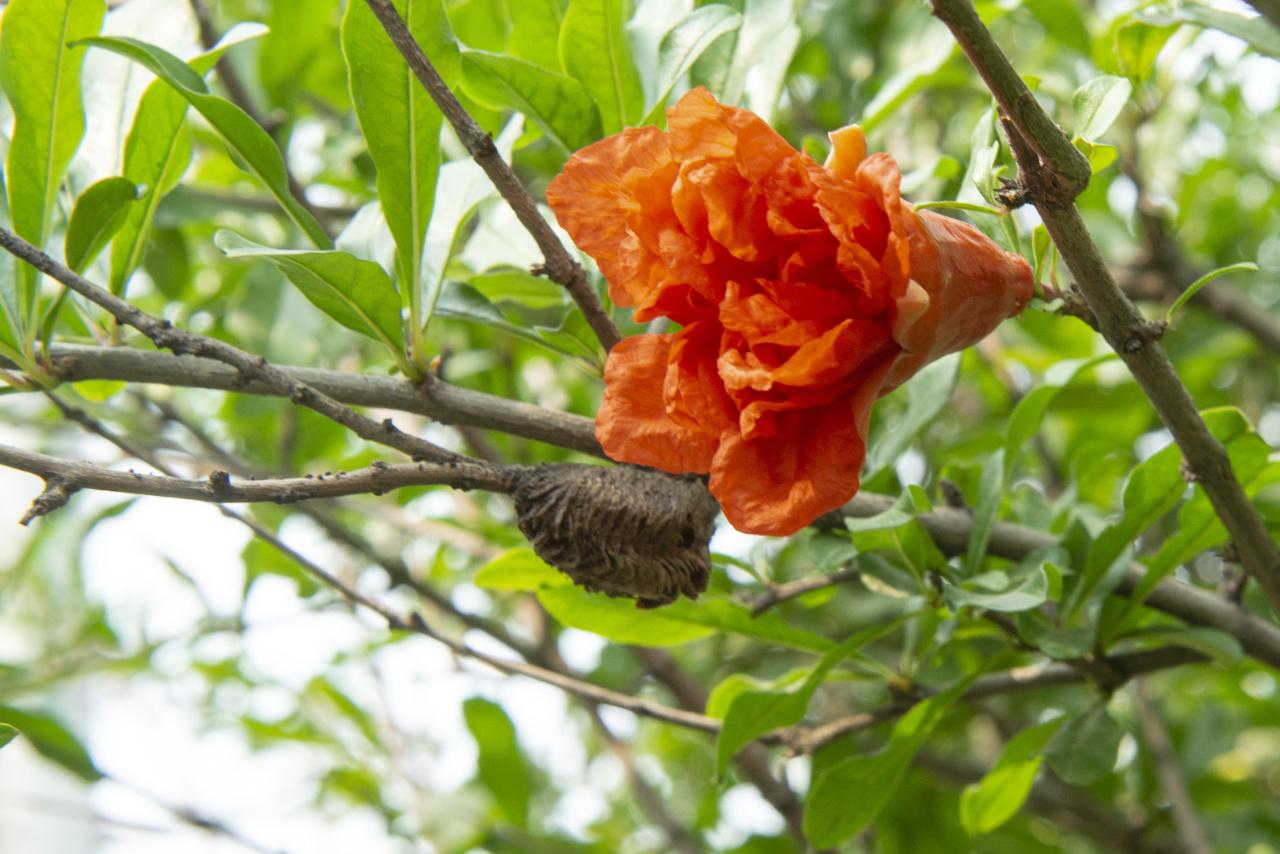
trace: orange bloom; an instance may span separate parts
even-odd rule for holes
[[[824,167],[797,151],[755,114],[720,104],[705,90],[695,89],[668,111],[668,132],[649,127],[628,129],[577,152],[547,189],[547,200],[577,245],[597,261],[615,303],[632,308],[638,322],[665,316],[683,327],[673,334],[631,336],[612,349],[606,366],[604,399],[596,420],[597,437],[610,458],[674,472],[710,473],[709,486],[733,526],[747,532],[786,536],[849,500],[858,489],[872,404],[930,361],[973,344],[1026,305],[1033,291],[1030,267],[965,223],[916,209],[899,197],[900,170],[887,154],[867,155],[862,133],[855,125],[832,133],[833,151]]]

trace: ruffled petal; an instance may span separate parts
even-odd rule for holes
[[[851,180],[855,176],[857,167],[866,159],[867,151],[864,134],[858,125],[850,125],[827,134],[833,146],[824,165],[825,169],[838,177]]]
[[[639,335],[624,339],[611,350],[605,368],[606,389],[596,420],[596,436],[606,454],[614,460],[649,466],[675,473],[707,471],[718,443],[718,436],[677,424],[668,415],[663,400],[663,388],[674,335]]]
[[[726,391],[717,371],[716,361],[722,335],[720,326],[712,320],[703,320],[694,323],[675,334],[669,352],[663,390],[666,411],[671,421],[714,437],[737,423],[737,410]]]
[[[840,507],[856,493],[866,450],[866,437],[871,408],[890,363],[886,361],[873,368],[848,394],[820,409],[783,415],[785,426],[775,437],[749,441],[734,432],[726,433],[712,463],[709,486],[731,524],[740,531],[779,536],[794,534],[821,514]]]

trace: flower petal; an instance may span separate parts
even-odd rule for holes
[[[788,429],[779,430],[775,437],[749,441],[732,432],[725,433],[711,465],[710,488],[732,525],[743,532],[781,536],[792,534],[823,513],[841,506],[856,493],[866,450],[866,437],[871,407],[892,361],[888,359],[873,367],[849,393],[821,409],[783,415],[781,419]]]
[[[606,390],[596,418],[596,436],[607,455],[614,460],[649,466],[675,473],[707,471],[718,443],[718,436],[677,424],[668,415],[663,400],[663,386],[668,368],[668,359],[675,335],[639,335],[624,339],[611,350],[605,368]]]
[[[1030,266],[1022,256],[1007,252],[975,228],[963,222],[928,211],[911,212],[917,221],[919,238],[912,241],[912,288],[904,295],[895,311],[892,333],[904,351],[887,385],[894,388],[926,363],[969,346],[984,338],[1003,320],[1021,311],[1033,295],[1033,278]],[[927,305],[921,311],[922,291],[927,297]]]
[[[580,249],[595,259],[609,284],[610,298],[619,305],[632,306],[651,289],[650,272],[657,260],[628,227],[628,217],[647,213],[627,185],[665,184],[667,199],[675,174],[665,134],[655,127],[628,129],[576,152],[547,187],[546,197],[559,222]],[[662,188],[651,186],[646,197],[652,199]]]
[[[860,163],[866,159],[867,153],[865,138],[859,125],[850,125],[827,134],[833,146],[823,167],[840,178],[853,179]]]

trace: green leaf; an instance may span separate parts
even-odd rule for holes
[[[1126,550],[1139,536],[1177,503],[1187,486],[1182,474],[1180,449],[1172,443],[1138,465],[1130,474],[1124,489],[1122,518],[1098,534],[1090,548],[1080,581],[1069,597],[1068,614],[1077,612],[1106,576]]]
[[[733,4],[742,10],[742,24],[733,31],[721,37],[714,48],[704,53],[702,62],[696,64],[694,72],[705,70],[705,83],[724,103],[737,104],[745,101],[747,107],[768,121],[771,117],[789,67],[801,37],[794,0],[744,0]],[[865,129],[871,122],[871,117],[864,111],[862,124]],[[747,76],[751,75],[752,86],[747,87]]]
[[[123,222],[113,240],[109,284],[113,294],[124,296],[129,278],[143,262],[145,249],[160,202],[178,183],[192,157],[192,134],[186,119],[188,103],[175,89],[162,80],[155,80],[148,86],[139,102],[124,148],[122,175],[141,189],[137,204],[128,206]],[[230,29],[213,49],[191,60],[190,66],[201,74],[206,74],[230,47],[263,34],[264,27],[242,24]]]
[[[524,270],[516,268],[495,268],[470,278],[467,283],[492,302],[517,304],[526,308],[538,310],[563,306],[565,302],[565,290],[545,277],[534,276]]]
[[[72,47],[72,42],[98,33],[106,8],[105,0],[10,0],[0,24],[0,82],[14,115],[13,135],[9,144],[5,181],[12,231],[42,249],[50,233],[58,193],[64,174],[85,132],[80,79],[84,53]],[[39,272],[15,260],[15,292],[9,324],[16,335],[29,339],[37,333]],[[11,312],[6,299],[6,315]]]
[[[831,847],[860,832],[873,821],[893,795],[916,754],[925,744],[933,730],[976,677],[975,672],[945,691],[917,704],[894,725],[887,747],[876,754],[851,756],[833,763],[817,776],[806,796],[803,826],[805,835],[814,846],[820,848]]]
[[[1204,287],[1216,279],[1236,272],[1255,271],[1259,269],[1257,264],[1250,262],[1242,262],[1216,269],[1203,275],[1196,280],[1183,291],[1169,308],[1166,315],[1166,323],[1172,323],[1174,318],[1180,309]]]
[[[527,827],[529,807],[532,793],[532,776],[527,762],[519,746],[511,719],[500,705],[485,699],[473,697],[463,701],[463,715],[467,726],[478,747],[478,774],[483,785],[489,790],[508,821],[519,827]]]
[[[653,647],[674,646],[710,636],[716,631],[713,627],[695,624],[669,616],[669,609],[641,610],[631,600],[609,598],[571,586],[541,587],[537,592],[538,599],[551,615],[563,625],[592,632],[615,642]]]
[[[948,601],[957,606],[970,606],[999,612],[1019,612],[1037,608],[1048,600],[1051,587],[1046,561],[1032,561],[1023,569],[1011,576],[999,571],[992,571],[968,580],[961,585],[948,585],[943,589]]]
[[[579,82],[598,107],[603,134],[613,134],[638,121],[643,113],[644,99],[641,81],[633,60],[625,29],[625,0],[571,0],[559,32],[559,53],[562,65],[568,75]]]
[[[562,71],[558,50],[559,29],[563,15],[560,0],[518,0],[507,5],[511,27],[507,35],[506,52],[512,57],[534,63],[554,72]]]
[[[569,154],[600,138],[600,118],[595,104],[585,89],[577,80],[522,60],[506,56],[467,50],[463,55],[464,88],[471,97],[491,108],[516,110],[537,124],[547,137]]]
[[[1132,84],[1127,78],[1104,75],[1092,79],[1077,89],[1073,97],[1074,126],[1073,136],[1092,142],[1102,136],[1112,125],[1128,102],[1132,91]]]
[[[403,364],[399,298],[390,279],[380,266],[342,251],[279,250],[258,245],[230,231],[222,230],[215,235],[215,244],[230,258],[260,258],[272,263],[294,283],[307,299],[332,318],[348,328],[380,342]]]
[[[895,463],[902,455],[921,431],[935,420],[951,396],[958,378],[961,353],[955,353],[931,363],[909,380],[896,393],[896,397],[906,399],[906,410],[887,427],[873,446],[869,469],[875,471]]]
[[[1043,27],[1048,38],[1053,39],[1088,58],[1090,51],[1090,37],[1080,5],[1073,0],[1023,0],[1023,5],[1037,20]]]
[[[1091,142],[1081,137],[1075,137],[1072,141],[1075,146],[1088,160],[1092,175],[1100,172],[1115,162],[1118,156],[1118,151],[1113,145]]]
[[[904,621],[906,617],[900,617],[892,621],[858,632],[825,655],[796,690],[787,692],[746,690],[736,696],[728,707],[717,741],[717,775],[723,775],[734,756],[746,745],[758,737],[775,729],[799,723],[803,718],[814,693],[834,666],[866,645],[894,630]]]
[[[1115,29],[1114,42],[1115,55],[1124,73],[1136,82],[1142,82],[1149,76],[1160,53],[1169,39],[1178,29],[1178,25],[1154,26],[1134,20],[1128,20]]]
[[[426,308],[422,322],[424,330],[434,314],[443,288],[444,272],[458,247],[463,228],[482,203],[496,193],[492,183],[479,165],[469,158],[447,163],[440,170],[436,202],[426,236],[423,276]],[[503,159],[510,162],[514,146],[523,131],[523,117],[518,113],[507,124],[495,141],[495,146]]]
[[[1006,211],[987,205],[966,202],[941,200],[918,203],[912,206],[917,210],[960,210],[985,214],[995,216],[1006,216]]]
[[[13,740],[19,734],[19,730],[7,724],[0,724],[0,748],[2,748]]]
[[[1186,648],[1202,654],[1222,664],[1231,665],[1240,663],[1243,659],[1243,652],[1239,640],[1223,631],[1202,627],[1171,628],[1167,627],[1148,627],[1119,636],[1115,640],[1137,641],[1150,648],[1164,648],[1171,645]]]
[[[1072,382],[1080,373],[1103,362],[1118,358],[1113,354],[1106,354],[1089,359],[1058,362],[1047,371],[1042,381],[1019,401],[1010,416],[1005,433],[1004,458],[1006,465],[1006,487],[1013,472],[1013,462],[1025,444],[1039,431],[1049,407],[1062,389]]]
[[[696,9],[663,37],[659,49],[659,60],[655,78],[655,95],[643,123],[656,123],[673,88],[689,71],[697,60],[716,40],[741,26],[743,18],[735,9],[722,4],[712,3]]]
[[[1163,542],[1155,555],[1147,563],[1146,571],[1130,598],[1130,604],[1118,622],[1141,603],[1159,583],[1180,565],[1206,550],[1227,541],[1227,532],[1201,485],[1195,484],[1191,498],[1179,509],[1177,530]],[[1201,411],[1210,432],[1226,447],[1232,469],[1248,494],[1252,495],[1267,484],[1268,461],[1273,451],[1256,433],[1243,414],[1232,406]]]
[[[443,117],[365,2],[348,3],[342,26],[342,45],[349,72],[349,86],[356,113],[377,172],[376,186],[383,213],[396,243],[396,270],[402,296],[409,308],[411,351],[415,360],[422,360],[420,337],[430,310],[430,294],[423,268],[427,230],[433,213],[440,170],[440,136]],[[458,51],[440,0],[397,0],[393,3],[447,85],[455,85],[461,73]]]
[[[485,564],[476,571],[473,583],[482,588],[498,590],[535,591],[544,586],[564,586],[572,583],[570,579],[540,558],[529,547],[519,547],[508,550]]]
[[[913,51],[914,59],[902,67],[888,78],[862,110],[859,123],[866,132],[871,131],[894,114],[911,98],[927,89],[945,73],[948,62],[959,53],[954,40],[943,24],[933,22],[914,44]]]
[[[1054,720],[1022,730],[1006,744],[992,769],[977,783],[966,786],[962,794],[960,804],[960,819],[967,833],[973,836],[989,833],[1005,823],[1017,813],[1029,795],[1043,758],[1042,754],[1049,741],[1067,718],[1061,717]]]
[[[973,516],[973,525],[970,534],[965,557],[964,574],[968,576],[975,575],[986,555],[986,547],[998,517],[1001,501],[1005,491],[1005,457],[1002,449],[987,456],[981,468],[978,501]]]
[[[241,109],[230,101],[210,93],[200,74],[191,66],[159,47],[131,38],[96,37],[82,40],[83,44],[99,47],[124,56],[140,64],[171,86],[208,121],[240,162],[244,164],[260,179],[290,217],[314,244],[322,248],[329,248],[332,244],[324,229],[291,193],[284,159],[271,137]]]
[[[547,334],[539,329],[513,323],[477,289],[468,284],[452,281],[443,282],[433,313],[439,316],[487,326],[529,341],[559,353],[580,358],[584,356],[579,346]]]
[[[0,722],[18,730],[31,744],[39,754],[87,782],[95,782],[103,778],[103,774],[97,769],[88,753],[71,731],[54,717],[47,714],[22,710],[6,705],[0,705]]]
[[[730,632],[803,651],[825,654],[835,647],[833,643],[820,635],[794,627],[772,612],[756,616],[749,609],[727,597],[706,594],[696,602],[683,599],[662,608],[649,610],[637,609],[631,600],[610,598],[575,587],[541,585],[537,591],[540,600],[550,613],[565,625],[594,632],[614,641],[652,646],[676,645],[707,636],[717,631]]]
[[[110,177],[101,180],[87,188],[76,201],[69,222],[64,244],[64,253],[67,265],[77,272],[83,272],[93,261],[123,224],[130,207],[139,197],[139,187],[124,177]]]
[[[1125,732],[1109,714],[1104,705],[1096,705],[1087,711],[1069,717],[1045,747],[1045,755],[1054,771],[1066,782],[1072,785],[1088,785],[1111,773],[1115,766],[1118,747]]]
[[[1242,15],[1235,12],[1217,8],[1196,0],[1180,0],[1176,3],[1154,3],[1134,11],[1136,18],[1157,26],[1176,22],[1193,24],[1221,31],[1244,41],[1259,52],[1280,59],[1280,31],[1263,15]]]

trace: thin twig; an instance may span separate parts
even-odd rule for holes
[[[291,504],[307,500],[365,494],[380,494],[403,486],[444,485],[463,490],[481,489],[504,493],[510,483],[501,470],[422,463],[389,464],[377,463],[361,469],[328,473],[314,476],[233,481],[229,473],[219,470],[202,480],[108,469],[88,462],[69,461],[7,445],[0,445],[0,465],[37,475],[51,483],[56,481],[65,492],[85,489],[216,503],[262,503]],[[50,507],[34,515],[43,515],[55,508]]]
[[[491,181],[537,244],[544,257],[542,271],[551,279],[567,289],[606,351],[612,348],[622,337],[592,288],[582,267],[566,249],[539,210],[536,203],[511,168],[501,157],[493,141],[461,104],[437,71],[389,0],[365,0],[421,84],[444,114],[464,146]]]
[[[961,698],[968,701],[1050,687],[1083,683],[1089,679],[1075,663],[1060,662],[1021,668],[977,678]],[[782,733],[781,740],[796,753],[812,753],[838,739],[903,715],[917,703],[927,698],[931,692],[921,692],[910,701],[848,716],[813,727]],[[1175,646],[1160,649],[1110,656],[1096,662],[1113,673],[1118,680],[1126,680],[1141,674],[1207,660],[1201,654]]]
[[[1178,759],[1165,726],[1147,691],[1145,679],[1136,679],[1134,687],[1134,699],[1145,742],[1162,788],[1170,803],[1172,816],[1185,854],[1211,854],[1213,849],[1208,840],[1180,768]]]
[[[832,573],[815,575],[780,584],[768,584],[764,591],[754,597],[749,603],[752,616],[759,616],[778,604],[793,599],[811,592],[855,580],[861,576],[861,572],[852,566]]]
[[[1006,127],[1019,169],[1019,185],[1023,198],[1034,205],[1092,311],[1108,344],[1120,355],[1169,430],[1239,550],[1243,565],[1259,582],[1273,610],[1280,614],[1280,550],[1233,472],[1224,447],[1213,437],[1158,341],[1158,335],[1118,288],[1073,202],[1089,181],[1088,164],[1062,131],[1044,111],[986,29],[969,0],[932,0],[934,12],[948,27],[997,100],[1007,120]]]
[[[1182,582],[1166,578],[1157,585],[1142,603],[1193,625],[1217,629],[1235,638],[1247,654],[1280,670],[1280,628],[1251,615],[1236,604]],[[948,555],[965,554],[974,520],[968,513],[946,507],[936,507],[916,517],[941,550]],[[1001,522],[994,526],[986,548],[989,555],[1020,561],[1037,550],[1052,548],[1059,541],[1051,534],[1023,526]],[[861,493],[841,510],[844,514],[857,518],[873,516],[892,508],[896,500],[888,496]],[[1145,577],[1145,568],[1135,563],[1121,578],[1115,591],[1118,595],[1131,596]]]

